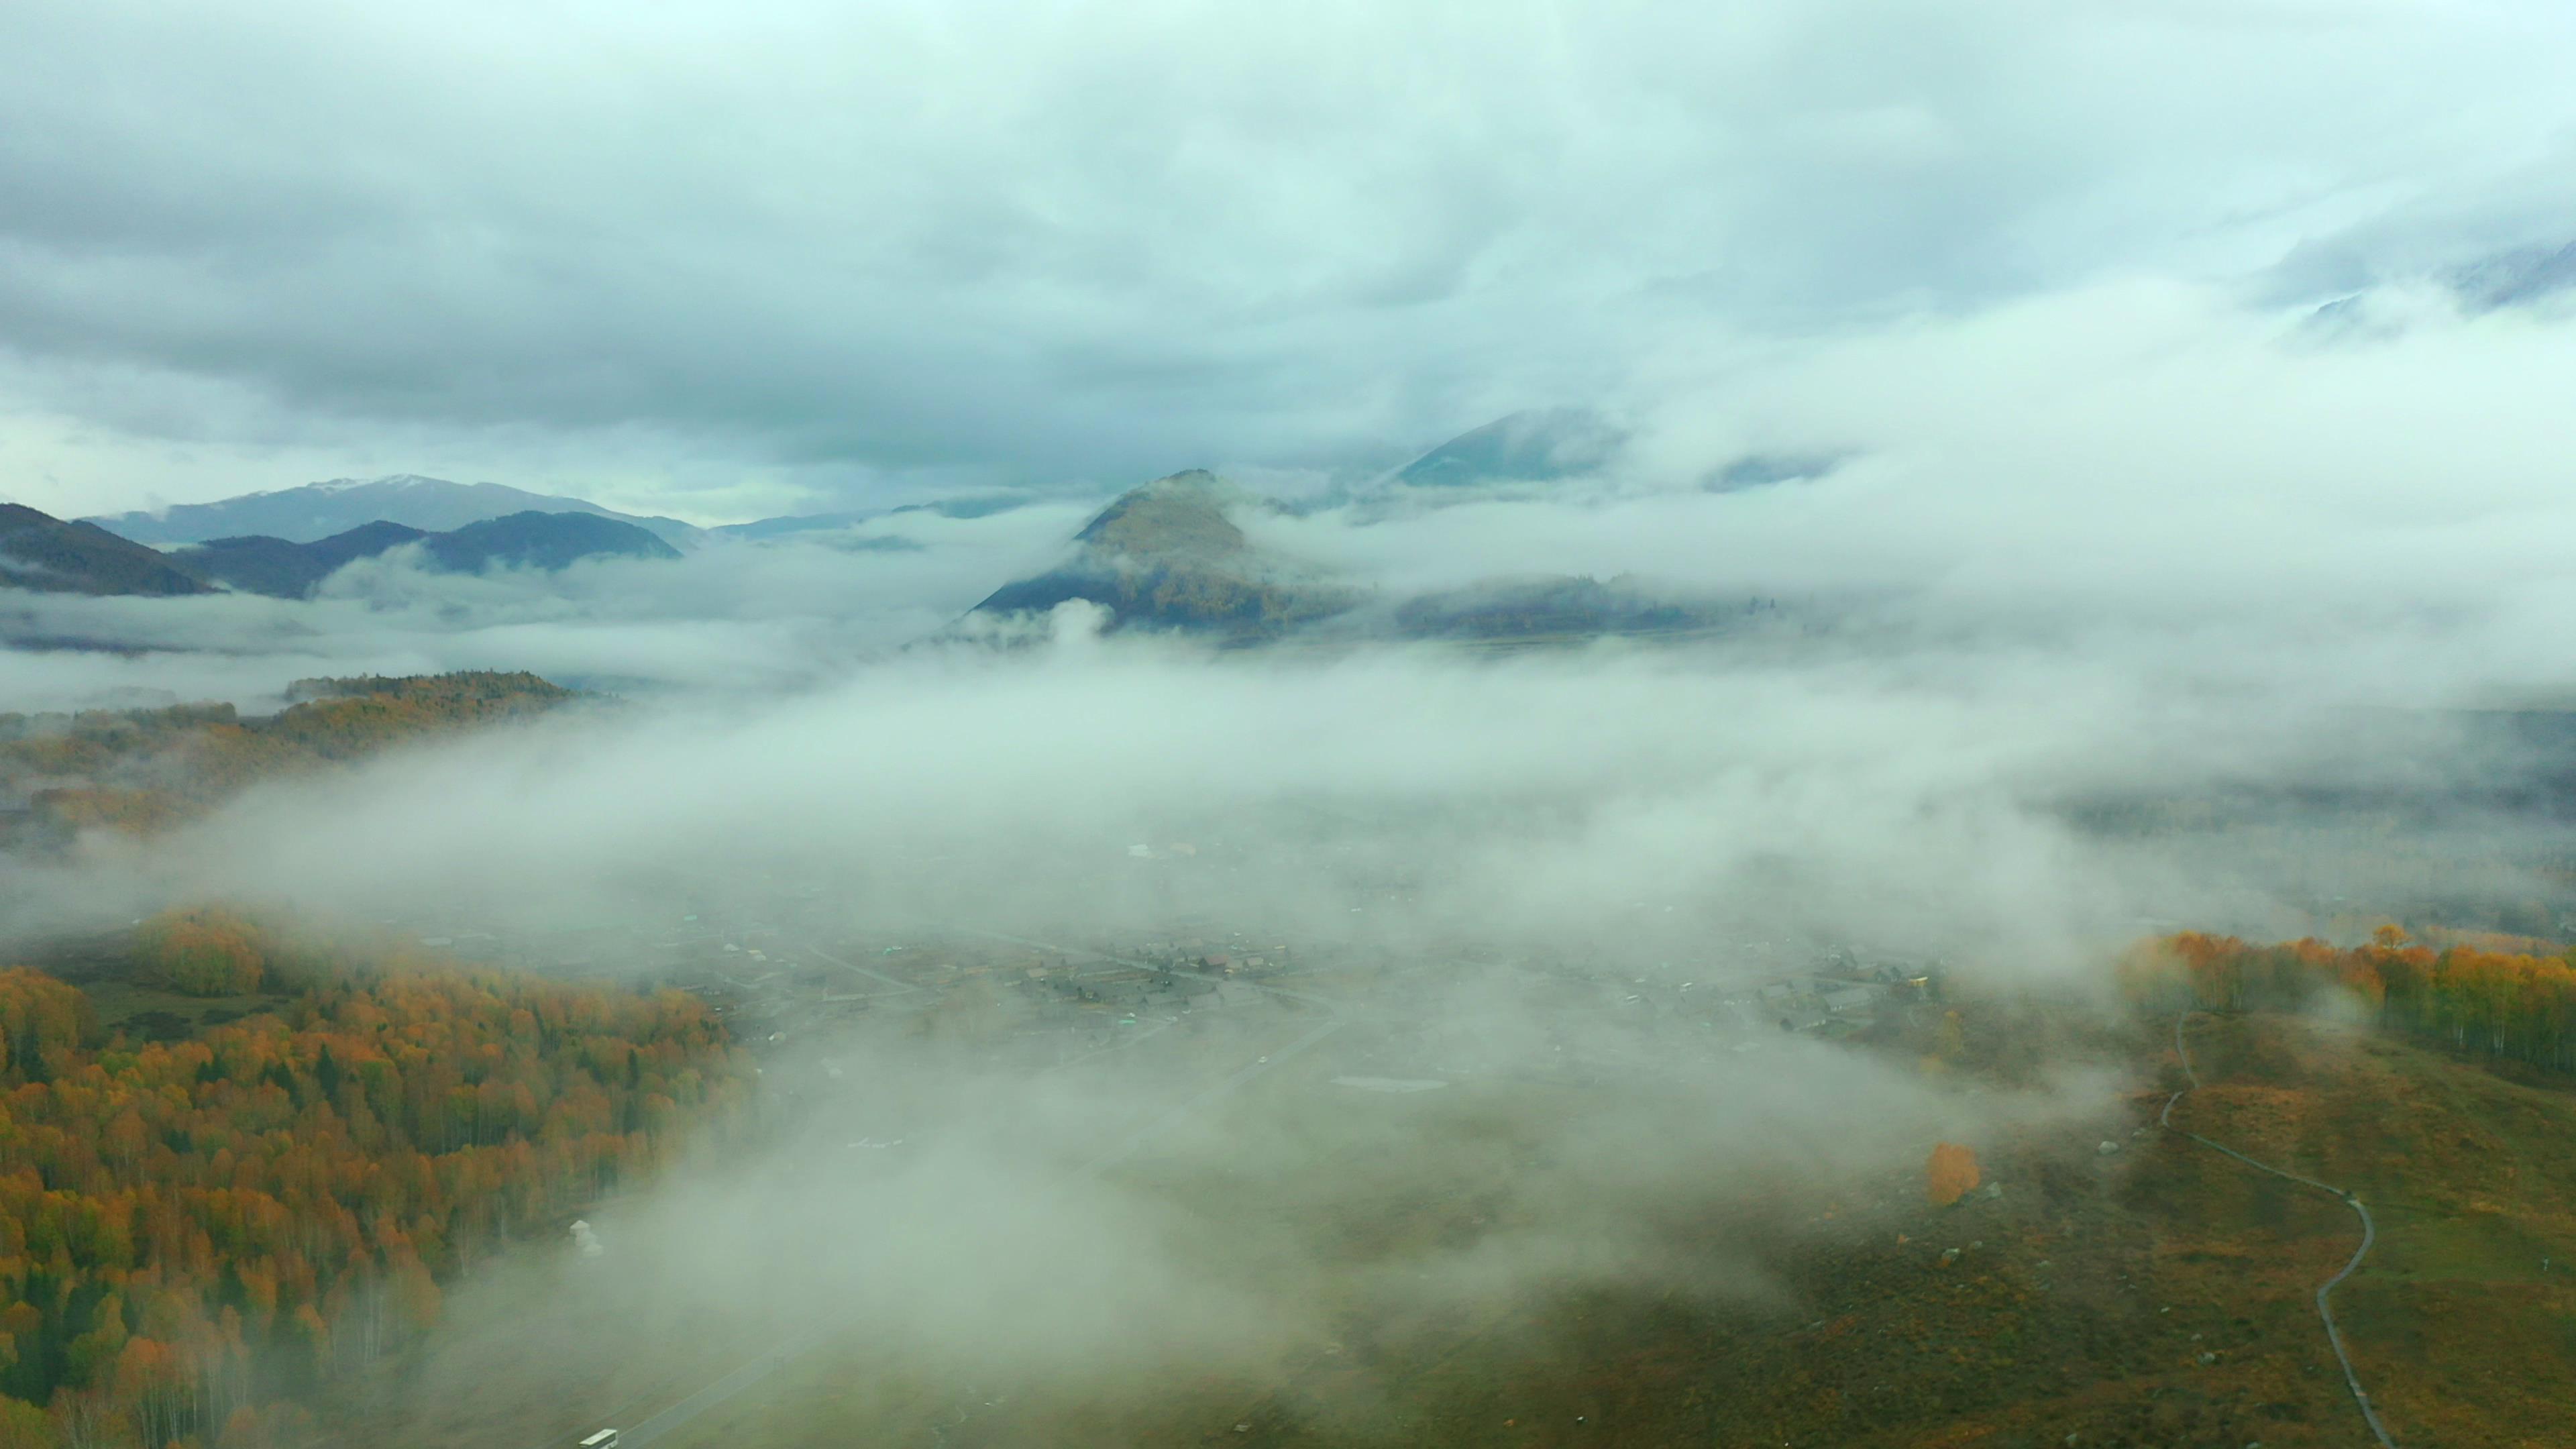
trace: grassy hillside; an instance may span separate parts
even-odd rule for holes
[[[2425,1049],[2298,1019],[2265,1014],[2210,1022],[2193,1032],[2194,1059],[2209,1087],[2188,1101],[2176,1120],[2264,1159],[2354,1190],[2373,1207],[2381,1234],[2367,1265],[2336,1296],[2349,1347],[2391,1431],[2402,1444],[2555,1446],[2576,1439],[2576,1210],[2576,1097],[2563,1077],[2513,1079]]]
[[[1054,569],[1007,584],[978,604],[975,613],[994,616],[1044,612],[1073,599],[1089,600],[1108,609],[1113,626],[1205,633],[1238,643],[1254,642],[1352,607],[1359,597],[1350,589],[1296,574],[1258,556],[1227,512],[1249,499],[1211,474],[1194,470],[1155,481],[1121,496],[1080,531],[1072,559]]]

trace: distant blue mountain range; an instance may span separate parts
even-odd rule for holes
[[[293,542],[316,542],[374,522],[394,523],[425,532],[448,532],[483,521],[526,512],[590,514],[643,528],[674,548],[686,550],[703,541],[703,531],[679,519],[626,515],[579,498],[539,494],[495,483],[462,483],[414,475],[398,475],[368,480],[341,479],[213,501],[83,519],[138,543],[164,547],[259,535]]]

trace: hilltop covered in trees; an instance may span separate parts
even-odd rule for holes
[[[2355,1004],[2384,1029],[2472,1055],[2560,1072],[2576,1072],[2576,950],[2558,951],[2541,942],[2431,946],[2412,942],[2400,928],[2387,926],[2367,945],[2342,949],[2314,939],[2267,945],[2193,932],[2178,933],[2131,957],[2125,975],[2133,998],[2168,1007],[2193,1004],[2209,1010],[2301,1009],[2330,994]]]
[[[362,759],[394,746],[460,730],[533,719],[578,697],[530,672],[466,672],[446,675],[297,681],[289,693],[297,701],[273,716],[243,716],[227,702],[61,715],[0,714],[0,795],[23,797],[23,814],[14,831],[18,841],[59,845],[81,830],[95,827],[145,833],[183,821],[253,783]]]
[[[0,1395],[0,1446],[200,1446],[247,1449],[308,1443],[295,1397],[400,1347],[438,1320],[442,1284],[512,1235],[544,1226],[662,1161],[682,1124],[741,1100],[720,1023],[692,996],[553,982],[347,943],[297,939],[221,910],[163,916],[134,935],[129,966],[137,976],[196,994],[267,992],[265,1008],[176,1043],[137,1042],[104,1027],[80,987],[26,967],[0,970]]]

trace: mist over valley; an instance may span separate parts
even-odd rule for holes
[[[1700,9],[817,7],[12,9],[0,201],[0,1449],[1109,1445],[2406,1446],[2576,1443],[2576,518],[2569,18],[2550,6],[1951,7],[1855,2]]]

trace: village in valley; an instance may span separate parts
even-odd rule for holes
[[[1324,939],[1290,925],[1245,927],[1215,916],[1183,917],[1152,931],[1050,939],[951,921],[872,930],[854,928],[823,887],[783,891],[760,906],[675,911],[650,925],[632,920],[519,934],[466,913],[381,922],[460,960],[527,961],[573,976],[616,962],[620,974],[702,997],[755,1054],[788,1057],[844,1036],[909,1033],[977,1047],[998,1067],[1055,1068],[1107,1049],[1144,1050],[1157,1036],[1216,1050],[1298,1022],[1334,1024],[1337,1041],[1317,1051],[1350,1069],[1352,1082],[1405,1081],[1439,1085],[1491,1075],[1569,1082],[1652,1068],[1686,1037],[1694,1050],[1752,1053],[1777,1045],[1785,1034],[1825,1040],[1926,1029],[1940,1011],[1942,961],[1835,942],[1737,941],[1681,960],[1626,961],[1518,952],[1469,941],[1440,952],[1373,942],[1356,930]],[[1480,983],[1499,1013],[1551,1023],[1543,1050],[1499,1058],[1478,1044],[1477,997],[1460,983]]]

